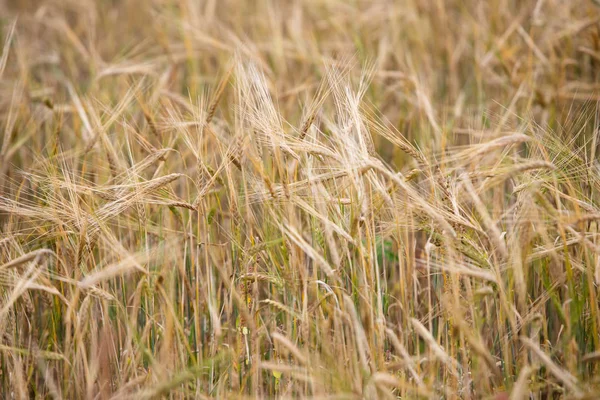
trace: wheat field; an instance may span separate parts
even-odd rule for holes
[[[600,126],[600,3],[590,0],[4,0],[0,10],[0,399],[264,399],[287,398],[342,399],[594,399],[600,397],[600,307],[600,171],[598,134]]]

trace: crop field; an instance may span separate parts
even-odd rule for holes
[[[482,399],[497,400],[600,399],[600,0],[0,0],[0,399]]]

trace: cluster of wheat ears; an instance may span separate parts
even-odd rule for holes
[[[600,91],[600,7],[592,0],[203,0],[7,0],[0,3],[0,393],[2,399],[280,398],[393,399],[594,399],[600,392],[600,225],[600,163],[597,159]]]

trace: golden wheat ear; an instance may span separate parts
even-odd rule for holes
[[[180,1],[0,0],[0,399],[249,399],[596,399],[600,390],[600,256],[600,169],[597,155],[600,118],[600,8],[590,0],[249,1],[237,0]]]

